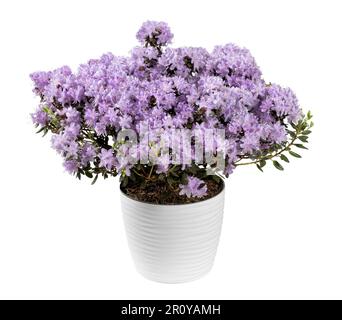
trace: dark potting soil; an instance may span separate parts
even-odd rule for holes
[[[223,188],[223,181],[218,182],[212,179],[207,179],[209,180],[205,180],[207,187],[207,195],[203,197],[199,198],[195,197],[193,198],[189,198],[185,195],[179,195],[180,190],[179,186],[171,188],[167,182],[161,181],[156,181],[150,184],[147,184],[143,186],[139,184],[122,187],[121,185],[121,190],[129,197],[133,199],[138,201],[156,204],[174,205],[177,204],[186,204],[193,203],[201,201],[206,200],[215,196],[221,192]]]

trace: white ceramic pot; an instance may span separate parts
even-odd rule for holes
[[[168,283],[178,283],[190,281],[197,279],[209,272],[212,267],[216,253],[221,230],[224,206],[224,186],[222,191],[214,197],[206,200],[190,204],[168,205],[157,205],[133,200],[121,191],[121,204],[129,247],[137,270],[145,277],[151,280]]]

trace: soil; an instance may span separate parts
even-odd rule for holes
[[[185,204],[193,203],[201,201],[206,200],[215,196],[221,192],[223,188],[223,181],[218,182],[212,179],[205,181],[207,186],[207,195],[201,198],[189,198],[185,195],[179,195],[180,189],[178,187],[171,189],[168,183],[161,181],[157,181],[151,184],[144,186],[138,184],[125,187],[121,186],[121,190],[129,197],[135,200],[148,203],[168,205]]]

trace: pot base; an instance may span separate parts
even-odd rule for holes
[[[155,282],[167,284],[177,284],[186,283],[198,280],[204,277],[208,274],[209,274],[211,269],[213,269],[211,265],[210,268],[206,271],[205,271],[200,274],[199,275],[181,278],[180,277],[174,278],[168,276],[164,274],[163,275],[162,277],[157,277],[153,274],[143,273],[142,270],[137,267],[136,268],[137,272],[143,277],[148,280]]]

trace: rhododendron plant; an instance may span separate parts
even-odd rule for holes
[[[119,57],[109,53],[79,66],[77,73],[65,66],[49,72],[36,72],[31,75],[34,85],[34,91],[40,98],[38,109],[32,115],[33,121],[42,133],[52,132],[52,146],[63,158],[66,171],[80,178],[84,175],[96,181],[99,175],[104,177],[120,175],[122,186],[138,185],[142,188],[157,182],[166,184],[171,192],[176,192],[184,197],[199,198],[206,196],[208,180],[219,181],[221,176],[229,176],[236,167],[254,163],[261,171],[269,160],[277,169],[284,170],[281,161],[290,162],[287,153],[297,158],[301,156],[292,148],[305,148],[312,124],[310,112],[304,115],[292,90],[265,81],[259,68],[250,52],[233,44],[217,46],[210,52],[203,48],[187,47],[178,48],[166,47],[174,37],[166,23],[147,21],[136,34],[141,46],[135,47],[128,57]]]

